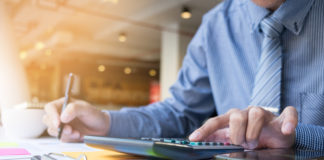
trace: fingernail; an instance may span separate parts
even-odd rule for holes
[[[68,135],[72,133],[68,130],[66,129],[63,130],[64,134]]]
[[[193,133],[189,136],[190,141],[191,140],[196,140],[200,138],[200,132],[195,132]]]
[[[245,148],[249,148],[247,144],[248,143],[244,143],[240,146],[243,146]]]
[[[257,147],[258,143],[257,141],[253,141],[248,143],[248,148],[251,149],[255,149]]]
[[[64,114],[64,112],[61,116],[61,120],[64,122],[66,122],[68,118],[67,114]]]
[[[294,129],[294,125],[291,123],[287,123],[284,127],[284,129],[283,129],[285,133],[292,133]]]

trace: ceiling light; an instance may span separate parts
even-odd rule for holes
[[[184,19],[190,19],[192,16],[191,12],[188,7],[183,7],[181,14],[181,17]]]
[[[127,37],[125,33],[120,33],[118,38],[120,42],[125,42],[127,39]]]
[[[19,54],[19,58],[22,60],[26,59],[27,55],[27,52],[25,51],[21,51]]]
[[[114,4],[118,4],[119,0],[100,0],[105,3],[105,2],[109,2]]]
[[[155,69],[150,69],[149,71],[149,75],[152,77],[156,76],[157,72]]]
[[[99,72],[104,72],[106,69],[105,65],[99,65],[97,69],[98,69]]]
[[[131,74],[132,73],[132,69],[129,67],[125,67],[124,69],[124,73],[127,74]]]
[[[39,51],[45,48],[45,44],[42,42],[40,41],[35,44],[35,49]]]
[[[119,0],[110,0],[110,2],[114,4],[118,4]]]

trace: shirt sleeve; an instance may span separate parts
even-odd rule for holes
[[[203,21],[194,37],[190,43],[176,82],[169,90],[172,96],[166,100],[138,108],[124,108],[119,111],[109,111],[110,118],[111,122],[108,136],[113,137],[184,137],[191,133],[195,129],[201,125],[203,121],[215,113],[215,108],[211,90],[205,56],[206,53],[204,47],[205,42],[204,38],[206,34],[206,28]]]
[[[318,126],[309,124],[305,124],[299,123],[296,129],[296,148],[298,149],[315,150],[320,151],[324,151],[324,127],[322,126]]]

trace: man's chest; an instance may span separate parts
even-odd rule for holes
[[[283,69],[282,72],[282,103],[284,106],[289,105],[295,106],[300,113],[301,120],[313,113],[324,109],[324,33],[320,31],[324,29],[323,24],[313,28],[306,22],[304,27],[307,27],[298,35],[285,31],[282,36]],[[246,108],[249,104],[254,85],[254,79],[258,68],[259,58],[262,50],[261,45],[263,36],[256,32],[255,34],[244,34],[240,36],[222,39],[222,42],[216,41],[214,46],[209,51],[207,55],[208,72],[210,73],[210,81],[213,92],[213,97],[219,113],[224,113],[231,108]],[[320,115],[316,117],[324,117],[324,115]]]

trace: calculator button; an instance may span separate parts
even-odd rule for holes
[[[202,145],[209,145],[209,143],[207,142],[202,142]]]
[[[175,143],[178,144],[188,144],[190,143],[186,140],[176,140]]]
[[[219,142],[214,142],[214,145],[225,145],[223,143]]]
[[[161,141],[162,143],[163,139],[164,138],[152,138],[152,141]]]
[[[163,142],[170,143],[175,143],[175,140],[173,139],[164,139]]]
[[[212,145],[217,145],[215,146],[223,145],[223,143],[217,142],[212,142]]]
[[[204,144],[201,142],[190,142],[189,144],[194,146],[198,146]]]
[[[190,142],[189,144],[194,146],[198,145],[198,142]]]
[[[141,140],[150,141],[151,139],[152,138],[142,137]]]

